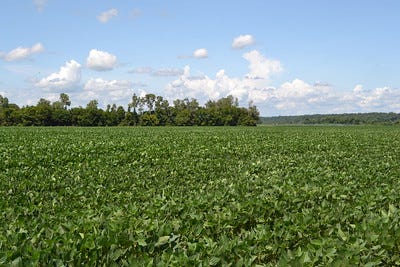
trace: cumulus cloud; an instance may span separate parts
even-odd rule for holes
[[[196,58],[200,59],[202,58],[206,58],[208,57],[208,53],[207,49],[203,48],[202,48],[195,50],[193,53],[193,57]]]
[[[176,80],[168,84],[166,88],[166,92],[171,96],[178,98],[191,97],[196,98],[202,101],[209,99],[216,99],[228,95],[232,95],[239,98],[246,92],[242,87],[240,80],[236,78],[231,78],[226,75],[224,70],[220,70],[215,76],[215,78],[211,78],[207,76],[197,77],[191,76],[190,71],[190,67],[186,66],[182,75]]]
[[[0,53],[0,57],[7,61],[16,61],[25,59],[30,57],[31,55],[40,53],[44,51],[44,47],[41,43],[37,43],[31,47],[18,47],[14,49],[7,53],[3,52]]]
[[[50,91],[52,90],[63,91],[70,89],[72,89],[78,85],[81,79],[81,65],[77,62],[73,60],[67,62],[62,66],[58,72],[53,73],[46,77],[38,81],[35,85],[36,86],[44,89]]]
[[[295,79],[292,81],[284,83],[278,87],[252,88],[249,92],[249,99],[253,100],[256,103],[268,103],[276,109],[285,112],[303,114],[313,110],[320,110],[326,107],[330,107],[330,102],[336,100],[336,97],[332,87],[328,85],[321,84],[316,84],[312,85],[300,79]]]
[[[37,10],[41,12],[41,10],[42,12],[47,2],[47,0],[33,0],[34,5],[36,6]]]
[[[309,111],[313,108],[323,108],[329,106],[330,101],[337,99],[332,87],[326,83],[320,83],[310,84],[300,79],[295,79],[276,87],[270,85],[270,78],[274,75],[282,71],[282,67],[279,61],[273,60],[267,58],[257,51],[252,51],[243,55],[248,62],[249,73],[242,78],[229,77],[224,70],[219,70],[213,78],[206,75],[198,77],[191,75],[189,66],[186,66],[182,75],[177,79],[169,83],[165,89],[169,97],[174,98],[194,97],[203,102],[211,99],[213,100],[230,95],[234,96],[243,104],[253,101],[254,103],[263,107],[267,106],[278,112]]]
[[[260,94],[254,91],[268,86],[268,79],[274,74],[279,73],[282,69],[280,62],[275,60],[271,60],[265,57],[256,50],[246,53],[242,56],[249,62],[249,72],[243,79],[230,77],[225,72],[225,70],[221,70],[217,72],[214,78],[207,76],[195,77],[190,74],[190,67],[186,66],[182,75],[177,79],[167,85],[166,90],[168,94],[173,95],[179,98],[186,97],[195,97],[201,100],[214,99],[231,95],[238,98],[240,100],[254,100],[250,97]]]
[[[116,91],[121,90],[130,89],[133,83],[127,80],[105,80],[101,78],[91,78],[86,82],[84,86],[84,90],[97,91]]]
[[[400,90],[386,86],[373,89],[369,90],[365,89],[362,85],[356,85],[352,91],[341,96],[340,100],[344,105],[345,107],[368,112],[389,110],[394,111],[400,111],[400,105],[399,101],[400,97]]]
[[[248,62],[248,73],[241,78],[227,76],[225,70],[220,70],[213,76],[204,75],[200,76],[192,76],[189,65],[185,67],[182,75],[166,85],[165,90],[168,97],[173,99],[191,97],[195,98],[202,102],[209,100],[214,100],[231,95],[237,98],[243,106],[251,100],[259,107],[263,115],[285,115],[323,113],[368,112],[386,112],[391,111],[400,112],[400,89],[386,86],[368,90],[361,85],[355,86],[353,90],[349,92],[338,91],[330,83],[317,81],[312,83],[297,78],[283,83],[277,86],[271,86],[272,77],[284,69],[279,61],[267,58],[256,50],[243,54],[243,58]]]
[[[249,46],[255,43],[255,41],[252,35],[241,35],[235,38],[234,39],[232,43],[232,48],[237,49],[241,49],[247,46]]]
[[[269,79],[272,74],[275,74],[280,72],[284,69],[283,68],[281,64],[278,60],[275,60],[269,59],[265,57],[259,52],[256,50],[254,50],[244,54],[243,57],[245,59],[249,62],[249,70],[250,72],[245,76],[249,79]]]
[[[117,101],[126,99],[130,99],[133,93],[133,82],[126,80],[105,80],[101,78],[91,78],[85,83],[84,87],[84,91],[81,96],[86,99],[90,99],[94,98],[99,99],[104,99],[106,103],[107,101],[105,100],[110,99],[113,101]]]
[[[111,70],[116,67],[117,63],[117,57],[114,55],[107,52],[98,50],[96,49],[92,49],[89,53],[86,62],[88,68],[98,71],[104,71]]]
[[[106,11],[105,11],[99,15],[98,14],[97,18],[100,22],[105,23],[109,22],[112,18],[118,16],[118,10],[114,8],[111,9]]]
[[[390,112],[388,111],[400,112],[400,104],[397,99],[400,99],[400,90],[395,88],[387,87],[381,87],[369,90],[364,89],[362,85],[357,85],[351,92],[344,92],[336,90],[330,84],[316,82],[318,83],[311,84],[299,79],[295,79],[292,81],[284,83],[278,87],[265,87],[253,88],[248,91],[248,97],[256,103],[260,104],[261,107],[266,107],[275,113],[288,115],[299,114],[333,113],[370,112]]]

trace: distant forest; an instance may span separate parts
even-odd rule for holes
[[[348,114],[320,114],[310,115],[288,116],[262,117],[260,119],[262,124],[276,125],[305,124],[327,124],[350,125],[375,124],[389,125],[400,124],[400,113],[350,113]]]
[[[174,100],[172,105],[165,99],[161,96],[157,96],[153,94],[147,94],[144,96],[133,95],[127,109],[122,106],[117,106],[116,104],[108,105],[104,110],[98,107],[98,100],[92,100],[84,107],[74,107],[70,108],[71,104],[70,98],[67,94],[63,93],[59,95],[59,100],[54,102],[41,98],[36,105],[19,107],[18,105],[9,102],[8,98],[4,97],[0,95],[0,126],[169,126],[235,126],[239,125],[244,126],[256,126],[259,122],[259,112],[256,106],[250,104],[247,108],[243,107],[239,107],[238,100],[232,96],[228,96],[215,101],[209,100],[204,106],[200,106],[196,99],[180,99]]]

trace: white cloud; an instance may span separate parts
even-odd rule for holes
[[[208,53],[207,49],[203,48],[202,48],[195,50],[193,53],[193,57],[200,59],[202,58],[206,58],[208,57]]]
[[[308,96],[316,92],[317,91],[315,87],[299,79],[295,79],[291,82],[287,82],[283,83],[277,92],[277,96],[281,98],[303,98]]]
[[[332,87],[328,85],[318,84],[311,85],[299,79],[294,79],[293,81],[284,83],[277,88],[269,88],[267,93],[265,93],[261,99],[255,99],[255,102],[261,103],[264,101],[268,101],[275,106],[275,108],[282,111],[286,111],[290,110],[292,113],[299,114],[303,114],[311,111],[312,110],[320,110],[326,107],[330,108],[329,101],[336,101],[336,97]]]
[[[330,101],[335,98],[333,90],[329,84],[317,83],[312,85],[299,79],[284,83],[278,87],[270,86],[269,81],[273,74],[279,73],[282,69],[280,62],[275,60],[271,60],[265,57],[257,51],[252,51],[242,56],[248,61],[249,73],[242,78],[229,77],[224,70],[218,71],[214,77],[205,76],[195,77],[190,74],[190,67],[186,66],[182,75],[177,79],[168,84],[166,88],[166,93],[172,98],[177,98],[192,97],[197,98],[200,102],[204,102],[210,99],[216,99],[230,95],[236,97],[244,105],[250,101],[254,101],[254,103],[263,107],[267,106],[279,112],[296,112],[300,110],[309,111],[314,107],[323,108]]]
[[[7,61],[16,61],[25,59],[31,56],[31,55],[43,52],[45,50],[43,45],[41,43],[37,43],[31,47],[18,47],[14,49],[7,53],[2,52],[0,53],[0,57]]]
[[[196,49],[191,55],[178,55],[177,58],[180,59],[186,59],[195,58],[200,59],[207,58],[208,56],[208,50],[204,48],[198,48],[200,49]]]
[[[245,59],[249,62],[249,68],[250,72],[245,76],[249,79],[269,79],[272,74],[275,74],[280,72],[284,69],[283,68],[281,64],[278,60],[273,60],[266,58],[260,53],[256,50],[254,50],[244,54],[243,57]]]
[[[143,82],[134,82],[133,84],[132,82],[132,87],[137,88],[141,88],[149,86],[145,83]]]
[[[110,99],[113,101],[127,100],[128,102],[133,93],[133,82],[126,80],[105,80],[101,78],[91,78],[85,83],[84,88],[84,92],[80,95],[85,99],[91,99],[95,98],[105,103],[110,104],[108,100]]]
[[[168,84],[166,88],[167,93],[178,98],[189,97],[193,97],[197,98],[201,101],[205,101],[209,99],[215,99],[231,95],[238,98],[240,100],[254,100],[250,98],[253,97],[257,100],[260,96],[254,97],[261,92],[256,91],[267,87],[270,76],[279,72],[282,70],[280,62],[275,60],[269,60],[257,51],[254,50],[242,56],[249,62],[249,73],[243,78],[232,78],[227,75],[224,70],[221,70],[216,73],[215,78],[211,78],[207,76],[197,77],[190,76],[190,67],[186,66],[182,75],[176,80]]]
[[[400,90],[389,87],[381,87],[370,90],[365,90],[362,85],[358,85],[350,92],[346,93],[335,90],[331,85],[327,84],[316,83],[312,85],[299,79],[296,79],[290,82],[286,82],[276,88],[272,87],[258,88],[250,88],[248,97],[263,108],[278,114],[284,115],[326,113],[341,113],[364,112],[400,112]]]
[[[41,12],[41,10],[42,12],[47,2],[47,0],[33,0],[34,5],[36,6],[37,10]]]
[[[190,75],[190,67],[186,66],[184,69],[184,73],[176,80],[168,84],[166,88],[166,92],[172,97],[177,98],[191,97],[199,99],[201,101],[205,101],[209,99],[215,99],[223,97],[228,95],[232,95],[236,97],[241,98],[246,92],[242,87],[240,80],[236,78],[231,78],[226,75],[224,70],[221,70],[216,74],[214,79],[207,76],[195,77]]]
[[[366,112],[379,111],[383,111],[387,110],[399,112],[400,110],[400,90],[395,88],[387,87],[380,87],[370,90],[364,89],[362,85],[358,85],[349,93],[345,94],[341,96],[340,100],[343,105],[348,108],[352,110],[360,110]]]
[[[70,89],[72,89],[78,85],[81,79],[81,65],[77,62],[72,60],[65,63],[65,65],[61,67],[59,71],[51,74],[47,77],[43,78],[38,82],[34,85],[44,89],[50,91],[50,90],[63,91]]]
[[[362,92],[363,90],[363,86],[360,84],[356,85],[357,86],[353,89],[353,93],[355,94],[358,94]]]
[[[99,92],[104,91],[116,91],[121,90],[130,89],[133,83],[127,80],[105,80],[101,78],[91,78],[86,82],[84,86],[84,90],[91,91],[95,91]]]
[[[255,41],[252,35],[241,35],[235,38],[234,39],[232,43],[232,48],[237,49],[241,49],[247,46],[249,46],[255,43]]]
[[[147,93],[148,95],[148,92],[142,89],[139,90],[139,95],[138,93],[139,97],[143,97],[142,98],[146,96]]]
[[[315,103],[324,102],[326,97],[330,96],[330,87],[321,86],[317,86],[311,85],[299,79],[294,79],[293,81],[284,83],[278,87],[252,88],[249,92],[249,98],[257,103],[260,103],[266,101],[272,101],[276,103],[279,103],[281,108],[284,108],[284,103],[295,103],[288,106],[292,106],[296,103]]]
[[[96,49],[92,49],[89,53],[89,54],[86,61],[87,63],[87,67],[94,70],[100,71],[104,71],[111,70],[116,67],[117,63],[117,57],[107,52],[101,51]]]
[[[44,48],[42,44],[40,43],[39,43],[35,44],[35,45],[31,47],[31,53],[39,53],[44,51]]]
[[[100,22],[105,23],[106,23],[114,17],[116,17],[118,14],[118,10],[114,8],[109,10],[108,10],[104,12],[97,16],[97,18]]]
[[[55,93],[49,92],[51,93],[47,93],[42,97],[45,99],[51,101],[49,102],[54,102],[59,100],[60,93],[59,95],[59,93]]]

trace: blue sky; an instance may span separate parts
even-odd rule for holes
[[[0,16],[0,94],[19,105],[35,105],[41,96],[54,102],[63,91],[70,95],[73,106],[85,106],[91,99],[97,99],[101,106],[114,103],[126,107],[134,93],[139,95],[151,92],[171,100],[179,98],[195,98],[202,102],[231,95],[237,97],[243,106],[252,101],[264,116],[324,113],[359,112],[400,112],[400,34],[398,28],[400,24],[400,1],[396,0],[335,0],[275,1],[247,0],[215,1],[121,0],[71,1],[53,0],[2,0]]]

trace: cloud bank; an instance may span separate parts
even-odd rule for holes
[[[133,94],[133,88],[132,90],[133,82],[126,80],[107,80],[100,78],[91,78],[85,83],[81,97],[85,99],[97,99],[101,98],[105,102],[110,99],[113,101],[127,100],[131,98]]]
[[[320,82],[310,83],[298,78],[285,82],[278,86],[271,86],[272,78],[284,70],[280,61],[267,58],[258,51],[254,50],[241,55],[248,62],[248,73],[241,78],[227,76],[225,70],[219,70],[213,77],[205,75],[201,76],[193,76],[190,71],[190,66],[186,66],[182,75],[166,85],[165,90],[167,96],[173,99],[179,98],[192,97],[204,102],[210,99],[214,100],[231,95],[238,98],[243,105],[251,101],[259,107],[263,114],[285,115],[323,113],[366,112],[378,111],[382,112],[393,111],[400,112],[400,89],[388,87],[382,87],[369,90],[365,90],[362,85],[357,85],[351,92],[339,91],[329,84]]]

